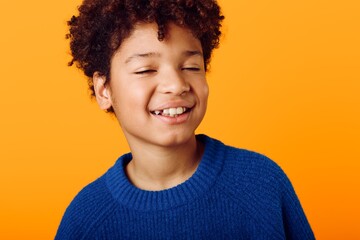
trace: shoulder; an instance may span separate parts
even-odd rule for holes
[[[262,154],[252,151],[227,145],[216,139],[203,135],[198,135],[197,138],[205,144],[205,151],[203,159],[211,158],[213,160],[209,161],[213,165],[221,165],[221,175],[226,176],[227,179],[231,181],[235,181],[245,185],[263,180],[268,181],[273,180],[277,181],[286,178],[286,176],[282,169],[273,160]]]
[[[284,181],[287,177],[283,170],[278,164],[268,157],[260,153],[249,150],[244,149],[223,144],[223,143],[215,139],[211,139],[211,141],[216,142],[211,145],[217,147],[214,147],[214,152],[221,153],[215,156],[222,158],[223,164],[222,175],[226,176],[228,180],[237,182],[240,184],[244,185],[244,187],[250,184],[261,183],[263,180],[263,184],[269,184],[272,182],[276,182],[278,183]]]
[[[221,191],[236,203],[247,215],[252,217],[259,227],[259,229],[266,229],[271,232],[284,231],[283,234],[292,239],[314,239],[312,231],[304,213],[301,204],[289,179],[280,166],[265,155],[255,152],[224,145],[224,164],[223,169],[219,177],[218,186]]]
[[[102,176],[82,189],[75,197],[66,210],[61,222],[55,239],[82,239],[89,234],[89,231],[97,228],[99,223],[111,213],[115,203],[106,185],[105,176]]]
[[[245,205],[249,202],[264,206],[265,207],[276,204],[280,207],[283,195],[285,191],[293,191],[291,183],[284,172],[279,165],[265,155],[252,151],[231,146],[223,144],[217,140],[212,140],[218,142],[217,147],[216,147],[221,154],[216,156],[222,158],[223,166],[217,182],[219,187],[227,194],[235,199],[239,198]],[[258,201],[254,201],[254,199],[258,199]]]

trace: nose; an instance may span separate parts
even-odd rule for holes
[[[171,69],[163,73],[159,80],[159,86],[160,92],[168,94],[180,95],[186,92],[190,91],[190,86],[181,70]]]

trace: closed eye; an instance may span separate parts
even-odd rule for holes
[[[200,71],[200,68],[196,67],[185,67],[183,68],[182,69],[182,70],[193,71]]]
[[[156,72],[156,70],[151,69],[148,69],[144,70],[135,72],[135,74],[142,75],[144,74],[148,74]]]

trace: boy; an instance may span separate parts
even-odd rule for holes
[[[303,239],[315,239],[290,182],[282,171],[274,162],[259,154],[230,147],[205,135],[195,135],[195,130],[203,118],[206,111],[208,92],[205,74],[213,49],[218,46],[222,17],[218,4],[213,0],[85,0],[79,9],[80,15],[69,20],[71,48],[74,63],[90,78],[89,85],[101,109],[115,113],[132,152],[120,157],[114,166],[100,178],[83,189],[75,198],[66,211],[55,239]]]

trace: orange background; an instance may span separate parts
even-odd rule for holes
[[[208,112],[198,132],[204,132],[228,144],[261,152],[275,160],[285,171],[291,179],[318,239],[360,239],[359,221],[360,151],[360,2],[356,0],[343,1],[325,0],[284,1],[219,0],[226,18],[224,25],[224,35],[220,49],[216,50],[208,77],[211,93]],[[7,1],[1,0],[0,27],[1,78],[0,97],[1,120],[0,129],[0,182],[1,186],[0,211],[0,239],[52,239],[66,207],[80,189],[106,171],[122,153],[129,150],[115,120],[98,109],[97,105],[89,100],[85,78],[77,69],[68,67],[68,43],[65,39],[66,22],[75,12],[80,1],[60,0]]]

